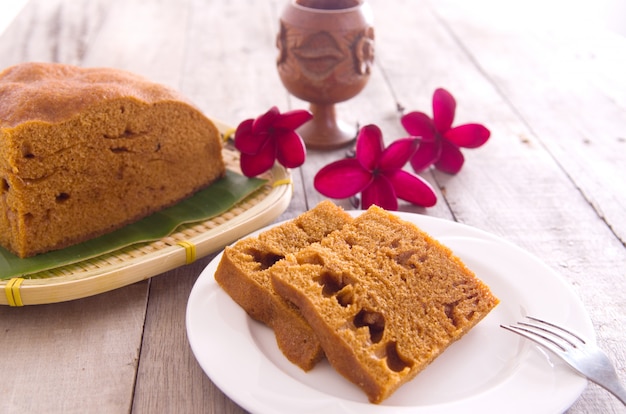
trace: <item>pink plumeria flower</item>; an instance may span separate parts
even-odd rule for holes
[[[282,113],[274,106],[269,111],[255,119],[249,119],[240,123],[236,130],[234,140],[235,148],[241,152],[240,164],[243,174],[249,177],[254,177],[272,168],[276,160],[286,168],[295,168],[300,166],[304,163],[306,156],[306,148],[302,138],[295,130],[312,118],[311,112],[304,110],[295,110]]]
[[[338,199],[351,197],[362,192],[361,203],[361,208],[366,209],[373,204],[388,210],[398,210],[398,198],[418,205],[428,207],[433,206],[437,201],[435,192],[429,184],[421,178],[403,170],[404,166],[415,152],[419,144],[419,140],[413,137],[397,139],[385,149],[381,131],[376,125],[367,125],[360,130],[356,142],[356,153],[354,158],[346,158],[327,165],[318,172],[314,179],[314,186],[320,193],[328,197]]]
[[[490,138],[490,131],[482,125],[473,123],[452,127],[456,108],[455,98],[445,89],[439,88],[434,92],[432,101],[433,119],[421,112],[411,112],[401,117],[401,122],[407,132],[414,136],[418,136],[422,138],[420,146],[409,162],[416,172],[420,172],[433,165],[438,169],[449,174],[457,174],[464,164],[464,157],[459,147],[470,148],[475,148],[484,144]]]

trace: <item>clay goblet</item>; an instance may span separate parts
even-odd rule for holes
[[[371,10],[366,0],[290,0],[280,17],[280,30],[277,37],[277,45],[279,49],[277,68],[281,81],[291,94],[310,103],[310,109],[314,117],[298,130],[308,147],[324,149],[339,147],[348,143],[356,137],[356,130],[336,119],[335,104],[350,99],[362,91],[368,81],[374,57],[374,33]]]

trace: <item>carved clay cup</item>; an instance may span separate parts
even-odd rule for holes
[[[287,90],[295,96],[310,103],[313,119],[298,130],[307,145],[313,148],[333,148],[347,144],[355,138],[357,129],[348,127],[336,119],[335,104],[352,98],[362,90],[368,81],[374,57],[374,33],[371,10],[366,0],[290,0],[280,17],[280,30],[277,37],[278,50],[277,69],[281,80]]]

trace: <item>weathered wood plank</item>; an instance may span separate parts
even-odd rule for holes
[[[198,276],[213,256],[210,256],[190,265],[166,273],[151,280],[150,293],[143,342],[132,411],[136,413],[172,412],[191,413],[239,413],[243,412],[237,405],[223,395],[204,373],[192,353],[186,335],[186,304],[191,290]]]
[[[144,76],[153,81],[165,84],[177,89],[181,88],[181,68],[186,45],[186,31],[189,15],[189,1],[171,1],[130,0],[110,4],[107,8],[107,19],[103,21],[101,29],[91,44],[84,58],[83,64],[87,66],[106,66],[127,70]]]
[[[0,8],[0,34],[2,34],[7,27],[11,25],[16,16],[19,15],[22,10],[26,4],[28,0],[5,0]]]
[[[79,65],[83,63],[84,56],[98,32],[107,15],[107,5],[114,5],[117,0],[103,1],[78,0],[74,1],[60,0],[52,0],[45,2],[30,1],[3,34],[0,44],[0,64],[2,68],[22,62],[33,61],[60,62]]]
[[[207,5],[204,1],[196,0],[192,3],[193,9],[187,35],[188,39],[183,72],[182,90],[194,100],[200,108],[210,116],[236,127],[240,121],[260,115],[276,105],[283,112],[288,109],[287,95],[283,90],[275,68],[276,51],[274,46],[275,40],[274,12],[272,3],[256,4],[248,1],[212,2]]]
[[[626,178],[626,137],[624,131],[626,124],[626,82],[622,79],[626,69],[626,39],[615,34],[601,30],[593,22],[594,9],[591,4],[579,11],[580,5],[573,5],[568,13],[544,8],[538,4],[529,7],[525,14],[514,17],[497,7],[489,18],[454,0],[437,5],[442,17],[483,69],[491,74],[494,85],[508,100],[584,196],[621,241],[626,244]],[[533,27],[531,31],[514,30],[518,26]],[[485,38],[484,26],[489,27],[490,39]],[[515,26],[502,27],[509,21]],[[498,26],[488,24],[498,19]]]
[[[3,396],[0,400],[0,413],[81,413],[87,411],[95,413],[117,413],[128,412],[132,403],[134,381],[145,313],[147,282],[142,282],[128,287],[92,297],[64,303],[16,308],[0,307],[0,345],[4,351],[0,361],[0,369],[3,379]]]

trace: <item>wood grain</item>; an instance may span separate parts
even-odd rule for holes
[[[193,356],[186,337],[185,324],[185,315],[187,299],[197,277],[213,256],[210,256],[191,265],[186,266],[152,279],[146,317],[143,342],[133,405],[133,412],[141,413],[162,412],[172,412],[191,413],[195,412],[234,413],[243,411],[224,396],[206,376]],[[215,400],[220,401],[219,405],[215,404]]]
[[[0,363],[4,386],[3,397],[0,401],[0,413],[20,413],[78,413],[87,410],[96,413],[128,412],[132,400],[146,307],[148,281],[108,293],[84,299],[63,303],[18,308],[0,307],[0,345],[4,351]]]
[[[478,122],[489,126],[493,136],[484,147],[464,151],[467,163],[456,177],[433,170],[420,174],[436,187],[439,203],[428,209],[402,204],[400,209],[462,222],[504,237],[540,258],[564,277],[584,303],[596,327],[599,345],[609,352],[626,382],[625,314],[626,268],[626,142],[624,134],[626,114],[625,41],[606,33],[567,30],[566,13],[551,15],[541,2],[525,2],[510,8],[491,0],[465,2],[458,0],[371,0],[376,32],[376,65],[364,92],[337,107],[340,118],[359,126],[372,123],[381,127],[387,143],[403,135],[398,107],[431,113],[431,96],[436,87],[445,87],[458,99],[455,124]],[[117,291],[78,301],[19,309],[0,307],[0,346],[14,351],[0,358],[0,373],[13,372],[3,389],[0,412],[130,412],[245,413],[220,391],[202,371],[190,350],[185,331],[186,300],[195,281],[211,256],[192,264]],[[235,126],[244,119],[256,117],[274,105],[283,110],[307,108],[307,104],[288,95],[277,76],[275,36],[284,1],[129,0],[31,0],[0,36],[0,66],[31,60],[56,61],[91,66],[112,66],[130,70],[178,88],[207,114]],[[312,187],[315,173],[324,165],[344,157],[349,147],[331,151],[309,151],[305,165],[293,171],[294,195],[289,208],[278,220],[292,218],[325,198]],[[623,413],[623,405],[592,383],[567,413]],[[335,201],[350,209],[348,199]]]

